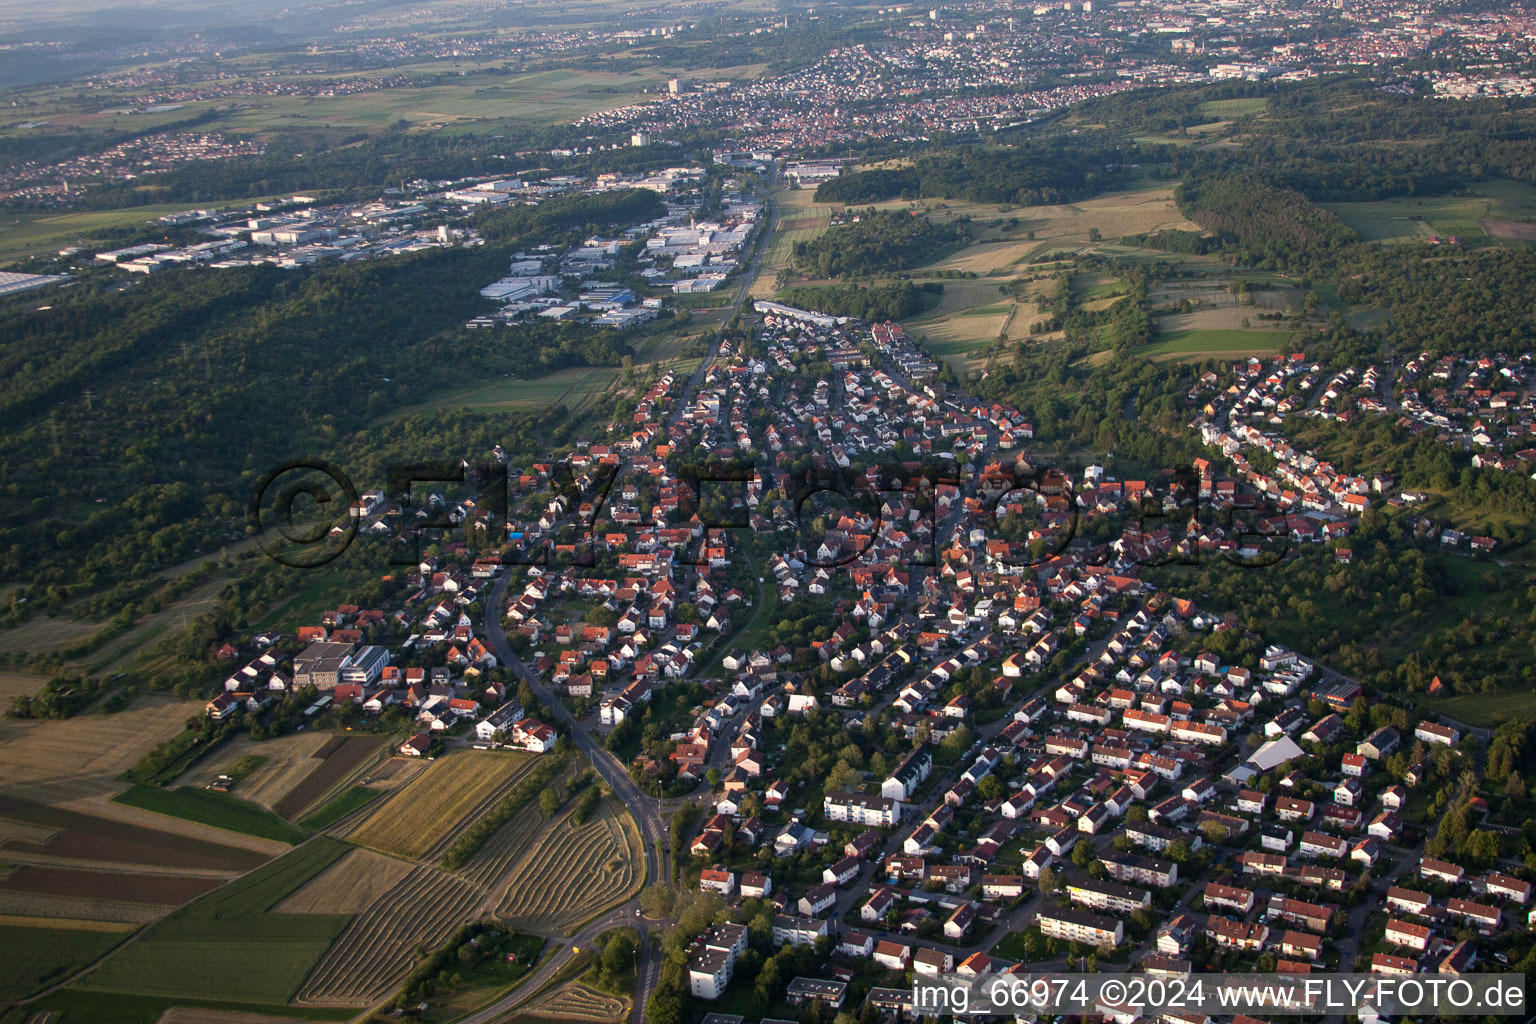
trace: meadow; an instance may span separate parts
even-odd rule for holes
[[[1197,360],[1269,354],[1283,350],[1288,346],[1293,335],[1288,331],[1252,330],[1196,330],[1174,331],[1161,337],[1153,343],[1133,349],[1133,354],[1154,360],[1179,359]]]

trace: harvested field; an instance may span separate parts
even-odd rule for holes
[[[516,1015],[516,1020],[531,1020],[581,1021],[595,1024],[607,1024],[623,1020],[629,1014],[630,1002],[618,996],[593,989],[577,980],[572,980],[545,993],[520,1010]]]
[[[0,890],[0,916],[47,919],[60,921],[83,920],[128,926],[147,923],[157,919],[165,913],[165,906],[58,896],[48,896],[18,891]]]
[[[546,933],[567,932],[594,915],[628,897],[642,882],[636,866],[643,863],[643,851],[626,812],[611,798],[585,824],[577,825],[568,811],[542,833],[535,847],[519,861],[499,900],[497,914],[518,930]]]
[[[5,841],[0,848],[22,855],[42,855],[75,860],[231,871],[247,871],[267,858],[256,852],[158,830],[0,795],[0,816],[29,825],[59,830],[54,837],[42,843],[15,839]]]
[[[156,1024],[307,1024],[303,1018],[283,1017],[226,1010],[199,1009],[186,1007],[170,1007],[157,1019]]]
[[[42,895],[172,906],[187,902],[219,885],[219,878],[95,871],[30,865],[22,865],[0,883],[0,891],[14,891]]]
[[[461,828],[472,822],[476,813],[490,808],[531,762],[529,754],[467,751],[443,756],[378,806],[347,838],[356,843],[411,860],[434,856],[444,848]]]
[[[368,850],[354,849],[274,907],[276,913],[356,914],[363,911],[386,893],[410,871],[410,865]]]
[[[265,762],[238,783],[234,791],[239,797],[271,810],[316,764],[312,755],[329,741],[325,733],[302,732],[256,743],[251,741],[248,734],[242,734],[224,744],[218,752],[204,759],[190,771],[174,781],[176,785],[205,786],[221,774],[227,774],[243,758],[251,756],[266,757]]]
[[[363,913],[354,918],[321,959],[298,992],[296,1002],[332,1005],[356,1005],[381,999],[403,980],[413,964],[415,947],[433,948],[469,917],[482,897],[479,890],[461,879],[432,868],[417,866]]]
[[[34,694],[47,680],[47,676],[8,672],[0,672],[0,705],[8,709],[14,697]]]
[[[168,699],[154,695],[141,695],[128,710],[109,715],[85,715],[63,720],[30,720],[0,719],[0,782],[6,794],[50,801],[117,791],[117,777],[136,762],[143,753],[181,731],[187,716],[201,709],[203,702]]]
[[[419,761],[398,757],[391,757],[371,773],[371,777],[374,782],[379,782],[393,778],[407,768],[419,765]]]
[[[279,816],[292,820],[320,801],[377,755],[385,741],[381,737],[357,735],[353,736],[334,736],[313,753],[308,771],[272,808]]]
[[[16,915],[0,915],[0,927],[26,927],[86,931],[123,934],[133,931],[135,927],[133,923],[94,920],[20,916]]]
[[[58,834],[59,829],[36,825],[4,818],[0,818],[0,849],[12,842],[23,842],[33,844],[44,844]]]
[[[478,886],[488,889],[507,876],[508,871],[533,847],[543,831],[546,819],[537,806],[537,800],[526,805],[493,835],[469,861],[461,867],[459,873]]]
[[[1525,241],[1536,241],[1536,224],[1505,220],[1485,220],[1480,222],[1485,231],[1493,237]]]

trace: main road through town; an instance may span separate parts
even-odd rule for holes
[[[669,884],[667,827],[659,800],[644,793],[630,777],[624,765],[614,758],[507,644],[501,619],[509,576],[504,573],[495,582],[486,600],[482,637],[500,662],[527,684],[552,713],[560,727],[627,808],[640,831],[644,855],[644,885]],[[602,931],[629,924],[643,933],[636,965],[637,983],[632,1019],[637,1024],[643,1020],[644,1007],[660,978],[660,952],[643,940],[644,920],[640,915],[638,899],[633,899],[585,925],[580,932],[550,954],[542,965],[512,993],[462,1020],[461,1024],[493,1024],[539,992],[577,950],[588,948]],[[706,355],[680,391],[668,417],[669,424],[685,409],[718,353],[726,325],[745,305],[776,226],[775,206],[770,194],[766,199],[763,228],[754,242],[755,252]]]

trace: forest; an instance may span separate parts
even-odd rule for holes
[[[870,286],[846,284],[794,287],[779,293],[777,298],[788,305],[819,311],[829,315],[855,317],[873,322],[904,319],[922,312],[938,301],[943,286],[935,281],[916,286],[911,281],[901,280],[884,285]]]
[[[518,246],[550,241],[554,235],[570,231],[597,232],[644,223],[665,215],[666,206],[655,192],[645,189],[624,189],[591,194],[576,194],[551,198],[534,205],[520,204],[503,207],[485,206],[473,219],[486,241]]]
[[[1271,184],[1254,172],[1215,173],[1197,170],[1187,175],[1174,195],[1184,215],[1221,238],[1238,244],[1247,262],[1284,269],[1306,269],[1316,265],[1331,266],[1358,241],[1358,236],[1334,214],[1321,208],[1293,188]]]
[[[1038,205],[1071,202],[1123,185],[1123,173],[1109,166],[1135,153],[1113,155],[1057,138],[1019,149],[992,149],[964,146],[920,153],[907,168],[848,171],[818,186],[814,199],[819,202],[863,203],[922,198],[961,199],[975,202]]]
[[[0,369],[13,384],[0,399],[0,489],[8,500],[0,517],[0,577],[28,579],[41,592],[54,585],[99,590],[118,580],[152,578],[154,569],[218,547],[238,528],[252,482],[278,459],[296,454],[330,457],[359,443],[353,434],[392,409],[492,372],[524,372],[530,358],[551,366],[619,361],[621,345],[611,336],[577,337],[558,327],[515,338],[508,331],[463,331],[465,316],[483,306],[477,288],[506,267],[506,249],[488,246],[304,270],[264,268],[164,272],[123,291],[83,282],[41,310],[17,301],[0,306]]]
[[[792,265],[795,270],[814,278],[852,278],[884,274],[909,269],[930,261],[945,247],[968,242],[971,237],[970,224],[964,220],[945,225],[902,211],[878,211],[871,208],[858,215],[854,222],[833,228],[812,240],[794,243]]]

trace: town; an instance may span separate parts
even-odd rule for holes
[[[769,921],[772,949],[803,948],[784,998],[837,1010],[868,1004],[889,1020],[911,1013],[912,977],[1082,967],[1178,976],[1195,970],[1461,972],[1514,953],[1526,926],[1532,884],[1505,871],[1497,812],[1465,789],[1484,731],[1416,713],[1141,578],[1146,553],[1176,546],[1177,535],[1129,524],[1102,559],[1082,540],[1031,560],[1026,549],[1074,510],[1089,520],[1160,495],[1149,481],[1115,481],[1089,466],[1074,499],[1059,469],[1039,489],[1016,490],[1014,474],[1028,465],[1031,427],[1024,414],[924,382],[933,372],[903,330],[763,302],[752,342],[724,346],[696,383],[662,375],[615,440],[569,452],[564,475],[552,463],[507,466],[514,508],[500,555],[449,542],[406,577],[401,608],[340,608],[294,638],[257,637],[266,646],[207,707],[211,717],[254,712],[290,688],[363,718],[403,714],[419,728],[400,749],[413,758],[457,742],[546,752],[559,736],[584,731],[621,756],[636,785],[691,809],[682,877],[735,920],[686,937],[688,994],[703,1007],[760,983],[763,955],[746,949],[747,924]],[[1281,516],[1306,541],[1348,535],[1351,495],[1371,491],[1364,481],[1243,475],[1225,479],[1202,462],[1199,495],[1232,505],[1260,494],[1312,510]],[[884,456],[916,478],[878,491],[878,510],[795,511],[792,467],[861,473]],[[1232,409],[1263,411],[1302,376],[1293,402],[1327,402],[1347,381],[1319,389],[1315,369],[1291,357],[1235,368]],[[672,469],[678,458],[754,456],[759,467],[711,502]],[[394,497],[373,492],[351,509],[366,530],[416,532]],[[763,632],[742,628],[764,603],[811,609],[813,626]],[[966,481],[927,483],[919,461],[940,452],[976,470]],[[467,529],[481,529],[485,512],[432,494]],[[1040,524],[1011,538],[991,533],[1026,508]],[[706,526],[699,515],[734,511],[740,526]],[[1449,811],[1464,817],[1460,839],[1438,818]],[[524,691],[485,678],[508,667]],[[1233,539],[1210,534],[1205,550],[1232,551]],[[1099,1012],[1129,1022],[1134,1009],[1105,1005]],[[591,495],[606,471],[606,504]],[[585,546],[596,571],[575,566]]]

